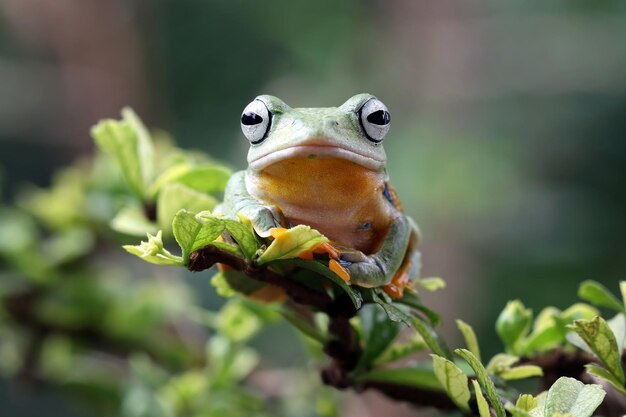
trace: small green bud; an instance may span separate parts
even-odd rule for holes
[[[531,325],[533,315],[531,309],[526,309],[522,302],[518,300],[514,300],[509,302],[499,316],[496,322],[496,331],[510,352],[516,353],[516,345],[521,339],[527,335]]]

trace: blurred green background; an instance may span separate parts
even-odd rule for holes
[[[1,0],[0,5],[0,163],[3,201],[10,204],[26,183],[49,187],[53,171],[94,150],[88,128],[103,117],[118,117],[120,108],[130,104],[148,125],[168,130],[183,148],[201,149],[237,169],[244,168],[247,143],[239,129],[239,113],[258,94],[274,94],[293,107],[337,106],[356,93],[371,92],[388,105],[394,122],[385,144],[390,174],[408,213],[419,223],[423,233],[424,275],[444,276],[449,288],[425,299],[446,316],[444,326],[452,336],[453,318],[462,317],[477,328],[485,345],[496,336],[491,325],[508,299],[519,298],[536,311],[548,304],[564,307],[575,301],[577,284],[584,279],[596,279],[613,288],[626,274],[626,3],[618,1],[589,2],[577,1],[530,2],[514,1],[371,1],[259,2],[191,0]],[[9,415],[83,415],[53,391],[16,391],[3,382],[0,386],[0,408]],[[287,366],[305,360],[301,349],[291,346],[294,336],[276,326],[254,342],[270,363]],[[400,415],[408,410],[370,394],[364,399],[374,405],[369,414],[352,398],[345,415]],[[205,276],[191,274],[183,278],[206,307],[221,304]],[[133,265],[137,260],[121,254],[115,261]],[[501,348],[495,341],[483,348],[490,354]]]

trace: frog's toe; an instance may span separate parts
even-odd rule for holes
[[[339,249],[340,253],[340,257],[341,261],[349,262],[350,263],[367,262],[369,257],[362,252],[358,250],[353,250]]]

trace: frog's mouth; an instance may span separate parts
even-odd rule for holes
[[[331,144],[319,143],[309,143],[296,145],[274,151],[249,162],[249,167],[255,171],[260,171],[276,163],[294,158],[305,158],[313,160],[319,158],[334,158],[349,161],[373,171],[379,171],[384,169],[385,161],[373,157],[357,150],[348,149]]]

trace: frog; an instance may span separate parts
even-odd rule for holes
[[[381,287],[391,296],[399,298],[419,270],[419,253],[416,248],[420,240],[420,232],[415,222],[405,214],[401,203],[389,179],[383,142],[390,127],[391,118],[388,108],[375,96],[366,93],[354,95],[339,107],[313,108],[292,108],[280,99],[270,95],[259,95],[244,108],[241,117],[241,129],[249,144],[246,169],[233,174],[226,185],[223,204],[217,210],[218,215],[247,219],[258,236],[265,238],[277,237],[280,231],[299,225],[307,225],[325,235],[337,252],[334,270],[351,285],[368,288]]]

